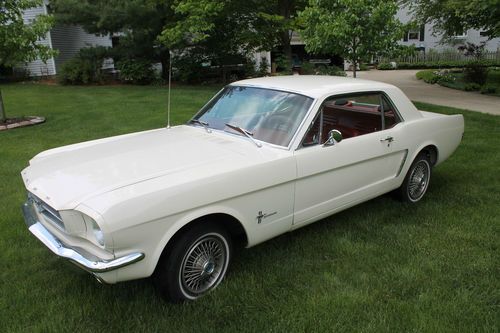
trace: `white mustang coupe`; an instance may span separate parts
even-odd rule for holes
[[[284,76],[244,80],[227,85],[197,113],[187,124],[101,139],[48,150],[35,156],[21,173],[29,196],[23,210],[28,229],[55,254],[67,259],[91,273],[101,282],[111,283],[153,276],[160,293],[174,302],[195,299],[218,286],[224,277],[233,254],[233,246],[252,246],[393,190],[405,201],[415,203],[422,199],[429,185],[432,168],[447,159],[459,145],[464,131],[463,117],[419,111],[397,87],[377,82],[326,76]]]

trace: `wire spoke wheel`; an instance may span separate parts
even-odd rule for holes
[[[429,163],[425,160],[420,160],[413,168],[410,174],[407,189],[408,193],[408,197],[413,201],[418,201],[425,193],[429,183],[430,173],[430,168]]]
[[[199,295],[209,290],[214,287],[219,283],[225,272],[227,266],[228,256],[228,248],[224,238],[217,234],[207,234],[196,240],[186,253],[182,261],[179,273],[179,278],[183,289],[188,293],[194,295]]]

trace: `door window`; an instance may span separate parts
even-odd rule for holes
[[[331,130],[335,129],[340,131],[344,139],[346,139],[379,131],[390,128],[396,125],[400,120],[396,111],[385,95],[378,93],[368,93],[364,94],[359,94],[335,96],[326,99],[323,103],[314,121],[303,139],[302,146],[310,146],[324,143],[328,138],[328,134]]]

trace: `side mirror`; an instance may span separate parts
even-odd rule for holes
[[[324,144],[322,145],[325,146],[331,146],[342,141],[343,139],[341,132],[339,130],[333,129],[334,130],[330,130],[328,134],[328,138]]]

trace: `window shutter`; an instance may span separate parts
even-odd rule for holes
[[[425,36],[425,24],[422,24],[420,27],[420,39],[418,40],[423,41],[424,41],[425,37],[424,34]]]
[[[403,37],[403,41],[406,41],[404,42],[408,41],[408,31],[405,31]]]

